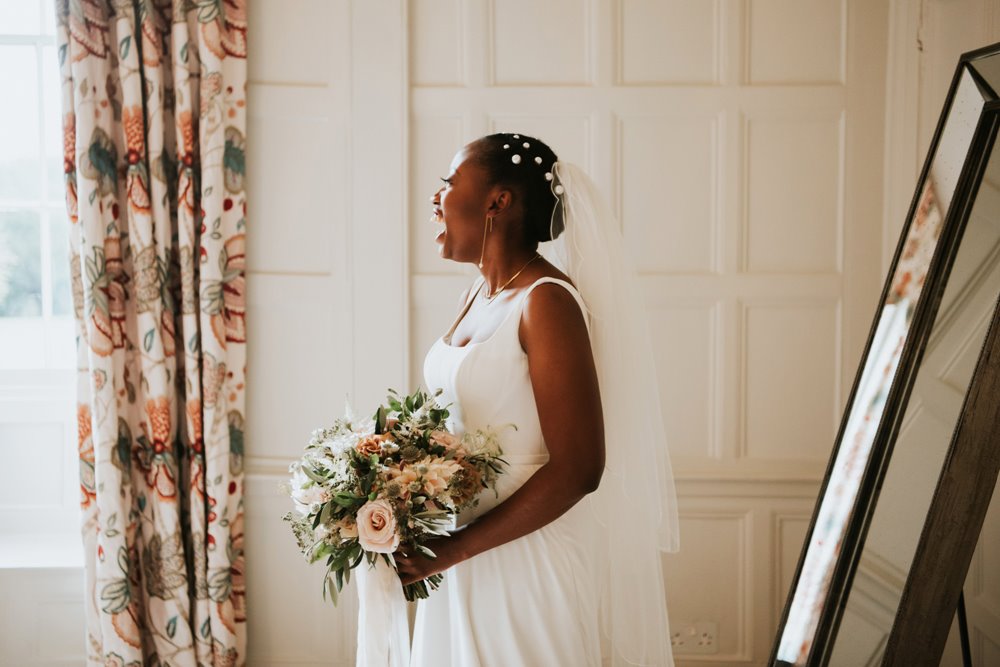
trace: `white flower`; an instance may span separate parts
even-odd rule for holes
[[[294,502],[296,511],[303,517],[314,511],[314,506],[329,500],[329,495],[325,489],[310,478],[302,471],[301,463],[297,462],[289,466],[292,473],[289,486],[289,494]]]

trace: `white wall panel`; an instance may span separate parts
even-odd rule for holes
[[[747,119],[746,136],[745,178],[744,269],[753,272],[831,272],[839,269],[843,211],[842,146],[842,120],[839,114],[818,118],[770,115],[761,114]]]
[[[331,271],[336,250],[334,240],[338,226],[342,227],[345,216],[346,184],[344,162],[346,156],[345,139],[335,120],[325,109],[330,103],[329,93],[324,88],[295,88],[282,86],[252,85],[249,91],[247,164],[248,176],[248,220],[254,220],[247,247],[249,268],[255,271],[307,273],[327,273]]]
[[[413,0],[409,3],[410,69],[411,84],[420,85],[460,85],[463,79],[464,61],[462,57],[465,38],[461,0]]]
[[[248,625],[248,654],[253,665],[285,664],[354,665],[354,641],[357,625],[357,595],[353,584],[346,587],[337,605],[323,599],[321,593],[325,569],[322,561],[309,565],[298,551],[288,523],[280,518],[291,509],[291,500],[278,489],[284,475],[250,474],[247,479],[245,496],[247,549],[254,559],[248,558],[247,581],[249,618]]]
[[[0,611],[0,664],[29,667],[77,666],[85,663],[83,581],[82,568],[26,568],[20,569],[0,570],[0,588],[8,602]]]
[[[715,660],[739,660],[748,654],[750,611],[753,607],[751,581],[751,516],[749,512],[734,510],[682,510],[680,522],[683,539],[682,552],[664,555],[664,574],[672,632],[678,632],[688,623],[710,620],[718,624]]]
[[[325,0],[287,0],[283,2],[252,2],[248,4],[248,23],[252,32],[249,38],[248,79],[256,83],[278,83],[304,85],[324,85],[331,79],[330,54],[330,30],[342,17],[340,11],[344,3]]]
[[[590,23],[593,0],[547,0],[541,3],[534,0],[490,0],[493,83],[500,85],[545,85],[586,84],[592,80]]]
[[[839,83],[844,81],[845,57],[844,44],[845,40],[846,0],[749,0],[749,7],[747,69],[749,82],[774,84]]]
[[[254,343],[248,346],[248,376],[254,378],[247,388],[247,456],[283,457],[288,461],[301,454],[311,431],[342,413],[350,379],[347,369],[351,347],[350,328],[336,312],[346,306],[338,296],[343,288],[331,279],[317,277],[250,274],[248,282],[248,327],[252,327]]]
[[[696,460],[721,458],[718,421],[721,415],[719,384],[719,341],[718,336],[720,309],[716,303],[694,303],[654,309],[650,314],[651,336],[657,343],[655,351],[657,372],[661,379],[660,392],[666,429],[672,457],[676,459],[690,458]]]
[[[837,303],[760,303],[745,303],[743,315],[744,347],[744,371],[742,424],[743,432],[742,454],[747,457],[770,459],[827,459],[841,414],[838,382],[839,316]]]
[[[722,0],[702,0],[695,2],[688,0],[618,0],[620,83],[631,85],[652,84],[711,84],[719,82],[722,56]]]
[[[444,184],[439,179],[449,176],[451,162],[456,152],[462,147],[464,134],[463,122],[461,116],[426,116],[413,114],[410,123],[410,138],[413,148],[411,152],[411,175],[409,199],[411,265],[414,271],[421,273],[458,273],[458,267],[454,262],[443,260],[439,255],[439,246],[433,241],[441,226],[431,221],[432,207],[428,199]]]
[[[721,259],[718,243],[721,233],[719,120],[717,116],[699,117],[665,115],[657,117],[626,117],[619,120],[621,160],[620,195],[623,232],[641,272],[685,273],[689,272],[712,273],[719,271]]]

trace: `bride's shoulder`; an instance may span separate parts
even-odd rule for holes
[[[579,292],[570,280],[563,274],[538,276],[530,287],[523,304],[519,333],[523,345],[525,338],[554,336],[564,340],[575,331],[586,340],[588,328],[586,319],[579,300]]]

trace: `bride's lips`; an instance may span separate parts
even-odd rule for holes
[[[435,237],[435,242],[441,242],[445,233],[443,214],[442,210],[438,207],[433,208],[433,214],[432,221],[441,225],[441,229],[437,233]]]

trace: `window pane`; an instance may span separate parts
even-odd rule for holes
[[[47,182],[47,200],[63,202],[65,194],[63,152],[63,137],[60,80],[61,76],[55,47],[48,46],[43,48],[42,73],[43,97],[43,114],[45,150],[45,170]]]
[[[49,218],[50,232],[52,279],[52,302],[53,316],[70,315],[72,311],[72,297],[70,283],[70,275],[69,240],[70,224],[63,210],[59,209],[51,213]]]
[[[40,9],[41,5],[40,0],[0,0],[0,34],[38,34],[41,26]],[[50,0],[47,4],[54,4]]]
[[[54,11],[56,2],[52,0],[41,0],[43,14],[42,33],[48,35],[54,35],[56,30],[56,21]]]
[[[9,211],[0,213],[0,317],[28,317],[41,315],[41,236],[37,213],[33,211]]]
[[[34,46],[0,46],[0,90],[4,91],[5,99],[0,127],[0,198],[19,199],[38,197],[40,176],[39,153],[37,72]],[[9,103],[11,99],[16,99],[16,103]]]

